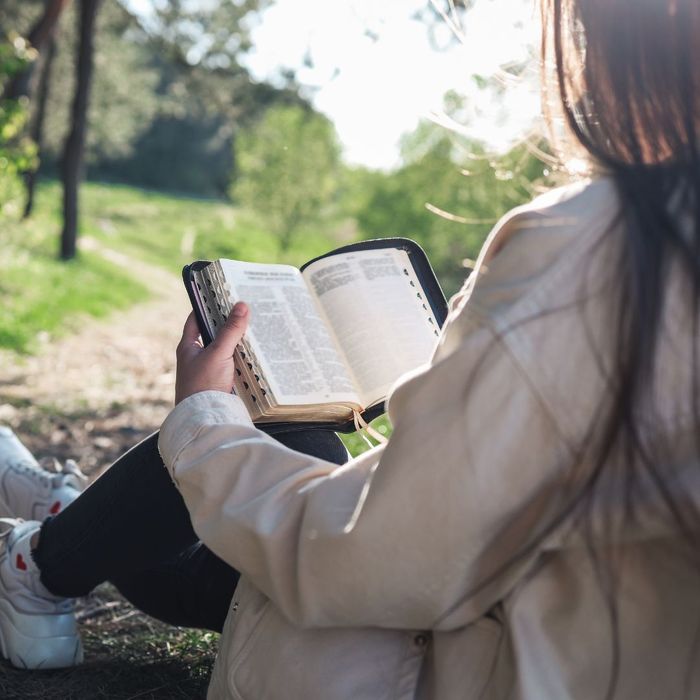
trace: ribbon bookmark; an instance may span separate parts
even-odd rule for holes
[[[375,440],[381,444],[387,444],[389,440],[366,422],[358,411],[353,410],[353,419],[355,427],[358,432],[364,430]]]

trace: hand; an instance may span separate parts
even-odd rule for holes
[[[231,394],[235,370],[233,356],[234,350],[241,340],[248,326],[249,309],[245,303],[239,301],[234,306],[226,322],[210,345],[204,348],[201,342],[194,314],[190,313],[184,326],[182,338],[177,348],[177,364],[175,401],[176,405],[189,396],[202,391],[213,390]]]

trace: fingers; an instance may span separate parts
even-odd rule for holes
[[[190,312],[187,318],[183,329],[182,340],[183,343],[194,343],[198,341],[200,333],[194,312]]]
[[[182,336],[177,348],[177,353],[179,354],[197,348],[201,350],[201,345],[199,339],[199,330],[195,316],[192,311],[187,318],[183,329]]]
[[[237,302],[234,306],[225,324],[218,333],[214,341],[211,346],[214,352],[219,353],[227,357],[231,357],[236,347],[240,342],[247,328],[248,324],[249,309],[244,302]]]

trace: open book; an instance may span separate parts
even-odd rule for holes
[[[210,263],[201,261],[185,267],[183,274],[205,344],[212,341],[236,301],[245,300],[251,308],[250,326],[236,352],[235,392],[243,399],[255,423],[278,426],[293,423],[305,428],[318,425],[340,430],[353,430],[353,417],[369,420],[382,413],[384,398],[399,376],[429,361],[447,313],[446,301],[422,248],[408,239],[389,238],[349,245],[313,260],[298,269],[288,265],[252,263],[223,259]]]

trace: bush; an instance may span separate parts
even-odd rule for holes
[[[320,219],[325,208],[333,202],[339,171],[339,148],[334,127],[325,116],[299,106],[272,106],[258,123],[240,133],[237,139],[235,151],[237,176],[232,186],[232,196],[235,202],[259,214],[271,232],[277,237],[280,253],[287,253],[296,234],[304,227]]]

